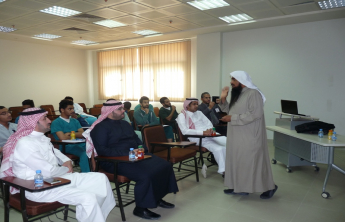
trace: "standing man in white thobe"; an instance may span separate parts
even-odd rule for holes
[[[176,120],[181,131],[183,135],[200,135],[211,136],[213,126],[210,120],[200,111],[198,111],[198,99],[194,98],[187,98],[185,101],[183,106],[184,108],[178,116]],[[220,137],[208,137],[202,139],[202,146],[206,148],[213,153],[215,159],[218,164],[218,173],[223,175],[225,169],[226,147],[226,137],[222,136]],[[206,179],[206,172],[207,168],[205,163],[202,168],[202,174]],[[193,138],[189,137],[188,140],[195,142],[199,145],[199,138]]]
[[[105,222],[108,215],[116,204],[113,195],[111,187],[107,178],[104,174],[98,173],[73,173],[71,160],[56,149],[52,145],[49,138],[43,134],[49,131],[51,122],[47,117],[47,111],[37,108],[30,108],[22,112],[20,117],[17,132],[11,135],[4,147],[4,157],[0,171],[0,177],[12,176],[27,180],[33,180],[37,170],[41,170],[42,174],[44,178],[57,177],[61,177],[72,181],[70,184],[45,191],[32,193],[26,192],[26,198],[35,202],[53,202],[57,201],[63,204],[76,205],[76,217],[78,221],[87,222]],[[11,191],[12,194],[19,192],[13,188]]]
[[[263,106],[266,99],[263,94],[252,81],[249,75],[243,71],[235,71],[230,74],[232,87],[230,105],[226,100],[229,91],[229,87],[224,87],[221,94],[221,99],[220,106],[223,111],[229,113],[220,120],[228,122],[227,137],[227,150],[225,174],[225,179],[224,184],[230,189],[224,190],[224,194],[233,194],[248,195],[249,193],[262,192],[260,199],[268,199],[272,197],[276,191],[278,187],[274,184],[268,152],[267,139],[264,114]]]

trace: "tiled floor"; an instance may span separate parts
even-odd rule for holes
[[[292,173],[285,172],[285,166],[278,162],[276,165],[272,165],[272,169],[275,182],[279,187],[274,197],[269,200],[260,200],[259,193],[251,194],[248,196],[235,196],[223,194],[223,189],[227,189],[223,185],[223,179],[220,175],[216,173],[217,166],[213,166],[208,169],[208,178],[200,177],[200,182],[196,183],[194,175],[177,182],[180,190],[177,194],[169,194],[164,199],[176,205],[175,209],[166,209],[158,208],[152,210],[162,215],[159,221],[170,222],[194,222],[192,221],[203,222],[209,221],[216,222],[281,222],[322,222],[326,221],[335,222],[345,222],[345,176],[336,170],[332,170],[327,187],[327,191],[331,194],[331,198],[325,199],[321,197],[322,187],[326,171],[326,165],[319,163],[320,171],[315,172],[313,167],[294,167]],[[345,150],[341,149],[337,149],[335,153],[335,163],[345,170]],[[128,222],[137,221],[146,221],[133,215],[134,204],[125,207],[126,218]],[[114,208],[106,221],[121,221],[119,208]],[[12,209],[10,217],[10,221],[21,221],[21,215]],[[270,156],[273,157],[274,152],[272,141],[269,141]],[[3,221],[3,204],[1,201],[0,206],[0,221]],[[49,220],[58,221],[55,216],[51,216]],[[49,221],[47,218],[41,221]],[[69,221],[76,221],[72,219]]]

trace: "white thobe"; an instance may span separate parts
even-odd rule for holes
[[[179,114],[176,120],[181,131],[183,135],[189,134],[190,135],[203,135],[203,131],[207,131],[206,130],[214,127],[211,122],[201,111],[191,112],[186,110],[187,118],[190,117],[195,126],[195,129],[189,129],[187,120],[183,113]],[[202,146],[206,148],[213,153],[215,159],[218,164],[218,173],[222,174],[225,170],[226,146],[226,137],[222,136],[220,137],[208,137],[202,139]],[[188,140],[192,142],[196,142],[198,146],[200,138],[190,138],[189,136]]]
[[[55,177],[59,177],[71,180],[70,184],[55,188],[47,191],[31,193],[26,191],[26,198],[32,201],[39,202],[53,202],[57,201],[64,204],[72,205],[76,205],[76,217],[78,221],[89,222],[101,222],[106,221],[107,216],[116,204],[114,199],[112,190],[107,177],[103,174],[99,173],[68,173],[68,168],[63,166],[59,166],[70,159],[63,154],[50,143],[50,139],[42,133],[34,131],[29,135],[20,139],[17,144],[13,156],[13,164],[12,168],[15,176],[22,179],[33,180],[37,170],[41,170],[42,174],[44,178]]]

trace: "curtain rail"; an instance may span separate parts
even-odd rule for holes
[[[149,46],[165,44],[181,42],[188,41],[192,40],[188,38],[185,38],[183,39],[163,41],[151,43],[146,43],[133,45],[117,47],[108,48],[100,50],[97,50],[97,52],[101,52],[113,50],[119,49],[132,48],[142,47]]]

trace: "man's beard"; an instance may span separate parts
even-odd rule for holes
[[[234,104],[235,104],[239,97],[241,93],[242,89],[242,87],[240,83],[237,87],[233,87],[231,93],[231,98],[229,108],[229,111]]]

